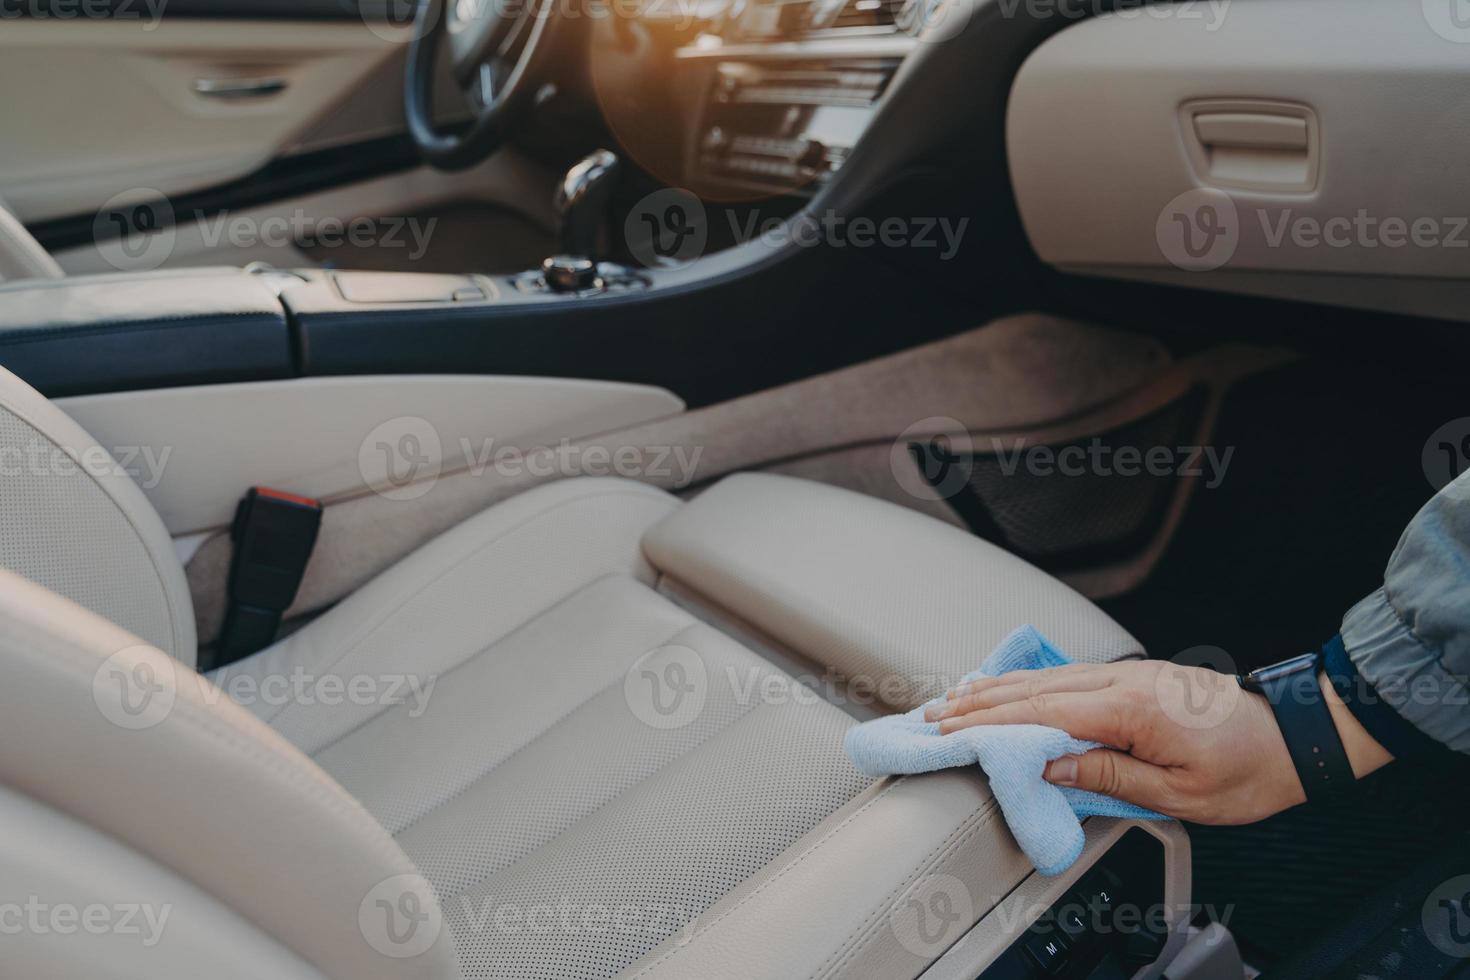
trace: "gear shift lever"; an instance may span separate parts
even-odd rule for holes
[[[606,214],[619,169],[619,162],[616,155],[604,149],[598,149],[570,168],[556,192],[554,206],[560,219],[561,248],[564,254],[596,259],[598,233]]]
[[[598,262],[598,234],[607,215],[620,166],[617,156],[608,150],[598,149],[572,166],[557,189],[553,204],[559,220],[561,253],[542,262],[541,276],[547,288],[560,293],[576,293],[603,287],[608,276],[606,269],[614,270],[614,279],[621,268]]]

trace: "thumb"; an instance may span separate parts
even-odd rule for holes
[[[1078,756],[1062,756],[1048,763],[1043,777],[1053,784],[1088,790],[1161,812],[1169,794],[1166,782],[1167,770],[1140,760],[1126,753],[1110,749],[1098,748]]]

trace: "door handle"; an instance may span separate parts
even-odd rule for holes
[[[228,100],[238,100],[262,98],[278,94],[288,87],[287,79],[277,76],[251,78],[225,78],[221,79],[205,78],[196,79],[193,85],[194,92],[204,97]]]

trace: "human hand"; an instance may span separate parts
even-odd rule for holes
[[[925,718],[940,722],[941,735],[976,725],[1037,724],[1062,729],[1075,737],[1113,746],[1051,761],[1044,777],[1055,784],[1091,790],[1183,819],[1204,824],[1242,824],[1256,821],[1305,801],[1304,792],[1269,704],[1263,697],[1241,689],[1233,676],[1202,668],[1157,661],[1132,661],[1101,665],[1079,664],[1034,671],[1019,671],[971,682],[949,692],[945,703],[930,708]],[[1392,759],[1358,724],[1327,683],[1322,686],[1358,777]]]

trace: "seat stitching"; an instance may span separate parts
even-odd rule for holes
[[[477,775],[456,792],[437,803],[403,827],[393,833],[395,837],[406,832],[418,823],[447,804],[461,797],[478,783],[487,778],[504,764],[510,761],[550,732],[572,715],[622,682],[622,677],[617,677],[598,689],[586,698],[558,716],[520,745]],[[657,644],[665,647],[701,624],[691,622],[681,626]]]
[[[540,620],[610,579],[632,578],[620,572],[609,572],[562,596],[469,655],[462,661],[449,667],[442,674],[434,675],[438,679],[442,679],[469,665],[527,629]],[[386,704],[378,706],[378,710],[331,740],[308,754],[314,759],[382,717],[397,705]]]
[[[842,940],[828,958],[811,976],[815,977],[825,972],[829,975],[839,970],[863,947],[873,934],[874,921],[892,908],[892,901],[943,859],[993,821],[999,811],[993,798],[988,805],[975,811],[941,843],[926,856],[903,882],[891,889],[878,906]],[[831,961],[842,954],[837,963]],[[831,971],[826,969],[832,963]]]
[[[684,752],[660,766],[599,805],[530,852],[502,867],[488,873],[472,884],[451,896],[457,898],[482,885],[491,878],[521,864],[548,846],[565,836],[585,821],[661,772],[668,766],[686,757],[694,751],[704,746],[711,739],[745,721],[766,705],[759,703],[752,705],[727,725],[714,731]]]
[[[532,514],[482,543],[384,610],[347,641],[332,660],[316,669],[318,674],[330,671],[398,613],[410,602],[468,562],[513,532],[521,529],[559,509],[591,500],[616,496],[641,497],[651,500],[657,499],[645,491],[601,491],[552,504]],[[265,719],[268,723],[280,718],[292,705],[288,703]],[[543,613],[536,613],[517,624],[516,629]],[[508,630],[502,637],[510,634]]]
[[[343,647],[329,663],[318,669],[322,672],[329,671],[381,628],[413,600],[492,546],[497,544],[512,533],[520,530],[562,508],[601,498],[620,496],[653,498],[645,493],[629,491],[604,491],[557,502],[535,512],[517,523],[506,528],[480,544],[385,609],[344,643]],[[515,629],[541,614],[537,613],[519,623]]]

